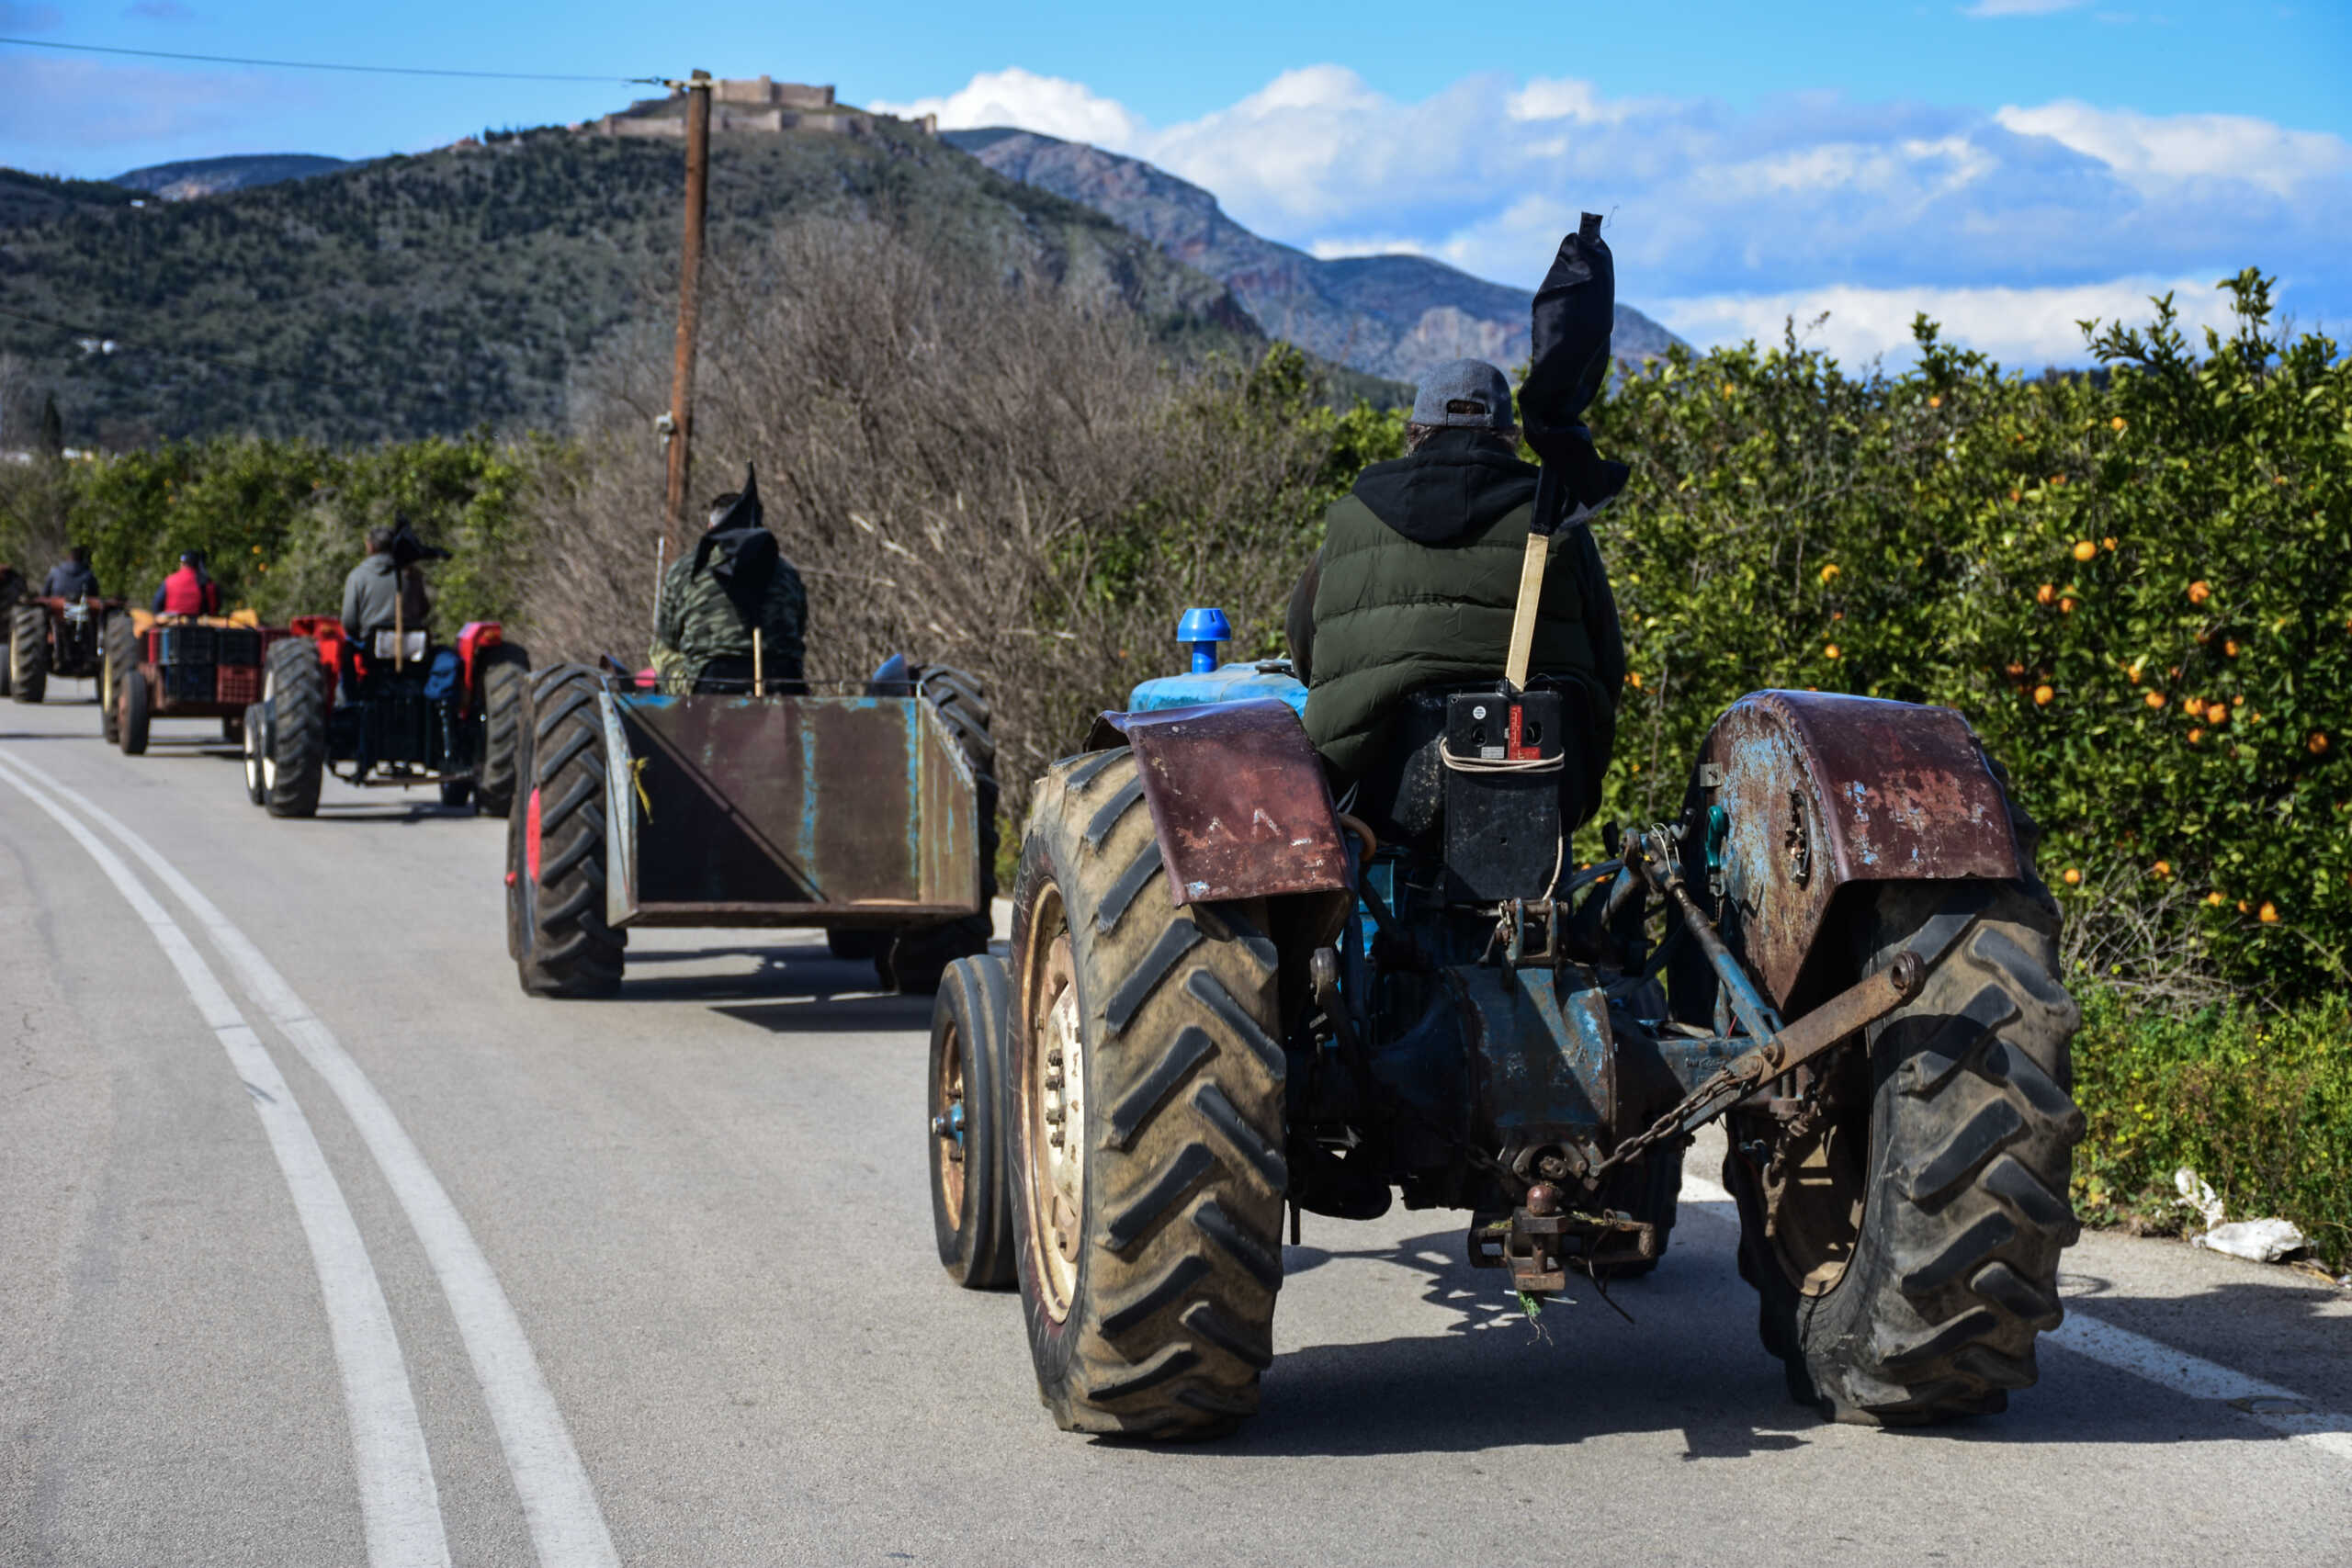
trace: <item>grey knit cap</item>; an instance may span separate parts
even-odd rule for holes
[[[1502,371],[1487,362],[1464,358],[1436,367],[1420,381],[1409,419],[1419,425],[1503,429],[1515,427],[1511,392]]]

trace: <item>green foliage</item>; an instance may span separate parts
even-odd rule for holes
[[[2204,965],[2238,988],[2284,999],[2345,986],[2352,919],[2352,823],[2342,694],[2352,683],[2352,368],[2325,337],[2274,334],[2267,283],[2251,271],[2232,281],[2238,328],[2191,354],[2165,299],[2148,330],[2107,329],[2092,340],[2105,374],[2026,381],[1947,344],[1921,320],[1919,367],[1901,378],[1854,377],[1795,343],[1673,356],[1653,375],[1622,379],[1593,412],[1600,447],[1636,468],[1625,500],[1599,530],[1622,604],[1633,677],[1605,812],[1646,821],[1679,808],[1686,764],[1714,715],[1744,691],[1769,686],[1815,688],[1947,705],[1962,711],[2011,773],[2016,794],[2046,828],[2041,867],[2072,916],[2098,920],[2120,899],[2145,915],[2153,945],[2135,961]]]
[[[2188,1216],[2177,1204],[2173,1173],[2184,1165],[2212,1184],[2233,1218],[2284,1217],[2312,1238],[2315,1254],[2335,1270],[2352,1266],[2352,1009],[2339,997],[2278,1014],[2232,1006],[2184,1019],[2130,1010],[2109,990],[2085,989],[2085,1025],[2075,1043],[2075,1093],[2090,1128],[2075,1160],[2075,1201],[2086,1221],[2175,1231]]]
[[[244,437],[174,444],[74,466],[68,513],[74,536],[92,548],[94,565],[107,589],[142,603],[186,549],[201,549],[231,605],[250,604],[272,623],[295,615],[337,613],[344,577],[359,557],[364,530],[405,514],[426,540],[452,551],[453,559],[427,570],[439,623],[511,615],[526,547],[516,510],[517,491],[548,446],[503,445],[480,434],[340,452],[308,442]]]

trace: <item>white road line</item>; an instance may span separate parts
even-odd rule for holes
[[[2321,1411],[2305,1396],[2111,1325],[2069,1302],[2062,1326],[2042,1336],[2043,1341],[2154,1382],[2194,1400],[2222,1403],[2275,1431],[2337,1459],[2352,1460],[2352,1418]],[[1738,1224],[1738,1215],[1731,1195],[1716,1182],[1685,1169],[1682,1186],[1683,1202],[1701,1206],[1689,1211]]]
[[[2069,1305],[2066,1320],[2044,1340],[2200,1401],[2227,1402],[2235,1411],[2295,1441],[2338,1459],[2352,1461],[2352,1419],[2320,1410],[2300,1394],[2113,1325]]]
[[[102,808],[28,761],[10,759],[92,818],[132,852],[190,912],[237,975],[241,987],[334,1090],[390,1184],[442,1286],[500,1438],[542,1568],[617,1568],[618,1560],[593,1489],[517,1316],[467,1224],[383,1098],[335,1037],[247,937],[146,840]]]
[[[380,1286],[348,1205],[299,1105],[267,1052],[185,932],[112,852],[54,801],[0,762],[0,782],[5,782],[60,824],[84,848],[146,925],[246,1087],[283,1176],[313,1258],[347,1412],[368,1554],[372,1568],[446,1568],[451,1562],[430,1462],[403,1357]]]

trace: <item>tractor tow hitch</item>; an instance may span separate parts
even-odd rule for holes
[[[1657,1226],[1617,1211],[1591,1213],[1562,1210],[1559,1189],[1545,1181],[1530,1188],[1521,1205],[1507,1216],[1481,1216],[1473,1223],[1468,1240],[1468,1263],[1476,1268],[1509,1268],[1514,1290],[1531,1297],[1564,1291],[1569,1266],[1588,1273],[1605,1266],[1651,1260],[1658,1256]]]

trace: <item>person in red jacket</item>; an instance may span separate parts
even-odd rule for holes
[[[189,549],[180,555],[180,567],[164,580],[154,594],[151,608],[154,614],[192,616],[220,614],[222,602],[221,589],[205,571],[202,552]]]

